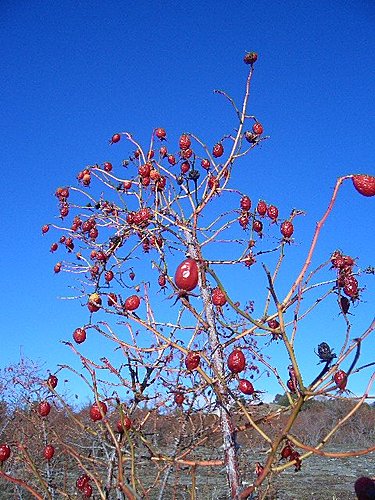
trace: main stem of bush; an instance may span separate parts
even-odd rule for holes
[[[225,381],[224,355],[222,346],[219,337],[216,326],[214,306],[212,302],[210,287],[206,280],[205,266],[197,239],[186,228],[185,236],[188,246],[188,250],[189,256],[195,259],[198,263],[200,270],[198,283],[202,297],[205,319],[208,326],[208,341],[211,353],[212,366],[214,371],[215,382],[213,386],[219,411],[227,477],[231,493],[231,499],[237,499],[240,491],[241,485],[237,452],[236,436],[234,424],[231,416],[229,396]]]

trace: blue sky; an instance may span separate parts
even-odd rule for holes
[[[40,237],[40,227],[56,215],[56,200],[53,195],[57,186],[69,184],[85,165],[105,161],[120,161],[127,151],[108,147],[108,140],[115,131],[130,130],[142,141],[148,140],[152,127],[163,126],[176,138],[182,131],[193,131],[211,144],[235,126],[233,113],[225,101],[211,92],[216,88],[224,89],[238,101],[242,96],[246,69],[241,60],[246,50],[259,52],[252,89],[250,111],[258,117],[271,137],[234,176],[233,181],[254,199],[263,198],[274,201],[287,216],[291,207],[304,209],[308,214],[296,224],[301,236],[291,250],[299,263],[316,223],[326,206],[337,176],[361,171],[375,175],[374,160],[375,109],[373,95],[374,83],[375,7],[372,1],[344,1],[196,2],[72,2],[12,1],[2,0],[0,7],[0,34],[3,76],[0,83],[3,132],[0,137],[3,170],[1,265],[3,328],[0,362],[2,366],[18,360],[21,345],[25,355],[43,361],[52,371],[59,362],[72,362],[71,356],[58,340],[70,338],[72,330],[87,319],[85,311],[71,301],[59,301],[57,297],[69,294],[67,276],[53,276],[54,257],[49,252],[50,239]],[[336,248],[360,257],[363,267],[373,265],[374,201],[357,195],[348,182],[342,190],[334,213],[324,231],[324,241],[316,255],[323,260]],[[367,288],[363,302],[355,310],[355,336],[370,323],[373,313],[373,281],[363,277]],[[352,390],[359,390],[362,377],[358,375]],[[325,339],[318,336],[310,341],[312,346]],[[337,315],[329,318],[336,324]],[[364,359],[371,362],[369,353]]]

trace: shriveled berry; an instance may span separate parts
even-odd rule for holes
[[[200,356],[198,352],[194,351],[189,351],[185,359],[185,365],[187,370],[191,371],[195,369],[199,366],[200,362]]]
[[[249,52],[244,56],[244,60],[245,64],[251,65],[253,64],[257,61],[258,57],[257,53],[253,52]]]

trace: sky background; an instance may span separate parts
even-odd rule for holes
[[[0,139],[3,171],[1,225],[2,229],[0,266],[2,323],[0,362],[2,367],[19,359],[21,349],[25,356],[38,360],[53,372],[58,363],[73,363],[72,356],[59,341],[70,338],[72,331],[87,320],[87,312],[74,301],[60,301],[57,297],[69,294],[67,277],[52,273],[57,256],[48,253],[52,238],[41,236],[40,226],[54,220],[58,206],[53,194],[57,186],[70,184],[85,165],[106,161],[119,162],[129,150],[109,148],[108,140],[115,132],[129,130],[142,141],[148,141],[153,127],[162,126],[176,139],[182,131],[193,131],[211,144],[236,126],[232,110],[223,98],[212,93],[215,88],[224,89],[238,101],[242,98],[246,69],[241,59],[247,50],[259,53],[252,87],[250,111],[258,117],[270,138],[235,173],[233,182],[253,199],[264,198],[277,204],[286,217],[292,207],[303,209],[308,214],[296,223],[295,263],[300,263],[315,225],[326,207],[337,177],[344,174],[362,172],[374,174],[375,103],[374,98],[375,7],[372,1],[303,1],[235,2],[213,1],[181,3],[173,1],[151,2],[12,1],[2,0],[0,4],[0,36],[2,77],[0,81],[2,133]],[[336,247],[360,259],[361,266],[374,265],[374,200],[358,196],[348,181],[340,193],[337,205],[324,231],[324,243],[318,247],[317,259],[325,260]],[[353,338],[370,324],[373,314],[373,281],[363,277],[367,290],[355,311]],[[308,345],[315,346],[326,338],[339,349],[332,332],[309,331]],[[358,374],[351,388],[355,391],[362,387],[363,376]],[[338,322],[337,310],[326,313],[333,325]],[[311,354],[300,352],[312,366]],[[363,361],[373,361],[368,348]],[[242,290],[243,282],[229,285]],[[269,392],[277,392],[277,386],[271,386]]]

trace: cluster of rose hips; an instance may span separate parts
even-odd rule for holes
[[[253,213],[251,212],[252,202],[248,195],[243,195],[240,201],[240,214],[238,218],[239,225],[245,230],[247,230],[251,220],[251,228],[252,232],[257,234],[261,239],[263,236],[263,223],[261,219],[267,216],[270,220],[272,224],[277,223],[279,212],[278,208],[274,205],[270,204],[269,205],[263,200],[259,200]],[[280,231],[284,242],[290,242],[292,236],[294,232],[294,227],[291,220],[284,220],[280,226]],[[248,268],[256,262],[255,257],[251,251],[244,257],[244,263]],[[249,242],[249,247],[251,248],[255,246],[255,240],[251,239]]]
[[[106,415],[108,411],[107,405],[104,401],[100,401],[93,404],[90,408],[89,415],[92,421],[95,422],[102,420]],[[118,420],[116,424],[116,429],[121,435],[126,431],[130,430],[132,426],[132,422],[128,415],[122,414]]]
[[[235,348],[229,355],[227,359],[227,364],[228,368],[233,375],[237,375],[245,369],[246,365],[246,359],[244,354],[241,349]],[[200,363],[200,354],[195,351],[189,351],[185,358],[185,366],[188,371],[192,371],[199,367]],[[238,390],[244,394],[249,395],[253,395],[255,392],[253,385],[249,380],[240,378],[242,379],[238,379]],[[251,367],[256,369],[258,367]]]
[[[359,295],[359,286],[358,282],[353,273],[353,268],[355,264],[355,260],[351,257],[342,253],[342,252],[337,250],[332,254],[331,259],[331,263],[333,268],[337,270],[337,286],[343,290],[344,294],[352,300],[358,299]],[[347,312],[348,306],[344,300],[342,304],[344,312]]]
[[[180,163],[180,174],[176,176],[177,184],[181,185],[185,179],[196,181],[200,178],[200,173],[197,169],[197,160],[200,160],[200,165],[204,170],[209,171],[211,164],[207,158],[199,158],[191,148],[191,139],[188,134],[184,133],[179,137],[179,150],[177,154],[168,152],[166,145],[162,145],[159,150],[159,161],[166,159],[169,166],[174,166]],[[165,176],[161,175],[157,167],[157,163],[153,159],[156,153],[152,150],[147,153],[147,162],[138,166],[139,183],[144,187],[148,187],[151,184],[153,191],[161,191],[165,188],[167,180]],[[212,149],[212,156],[219,159],[224,153],[224,148],[222,142],[217,142]],[[163,142],[167,140],[167,134],[165,128],[155,128],[154,133],[155,137]],[[208,176],[208,188],[218,187],[218,182],[213,174]],[[119,142],[121,138],[121,134],[114,134],[110,142],[111,144]],[[139,160],[141,157],[141,150],[136,150],[130,160]],[[131,181],[125,181],[123,188],[130,189],[131,185]],[[106,162],[103,167],[107,171],[108,167]],[[126,160],[126,164],[130,163]]]
[[[295,461],[295,470],[296,472],[300,470],[302,462],[300,458],[300,453],[294,449],[293,444],[289,441],[288,440],[283,448],[282,447],[281,454],[281,458],[282,460]]]

